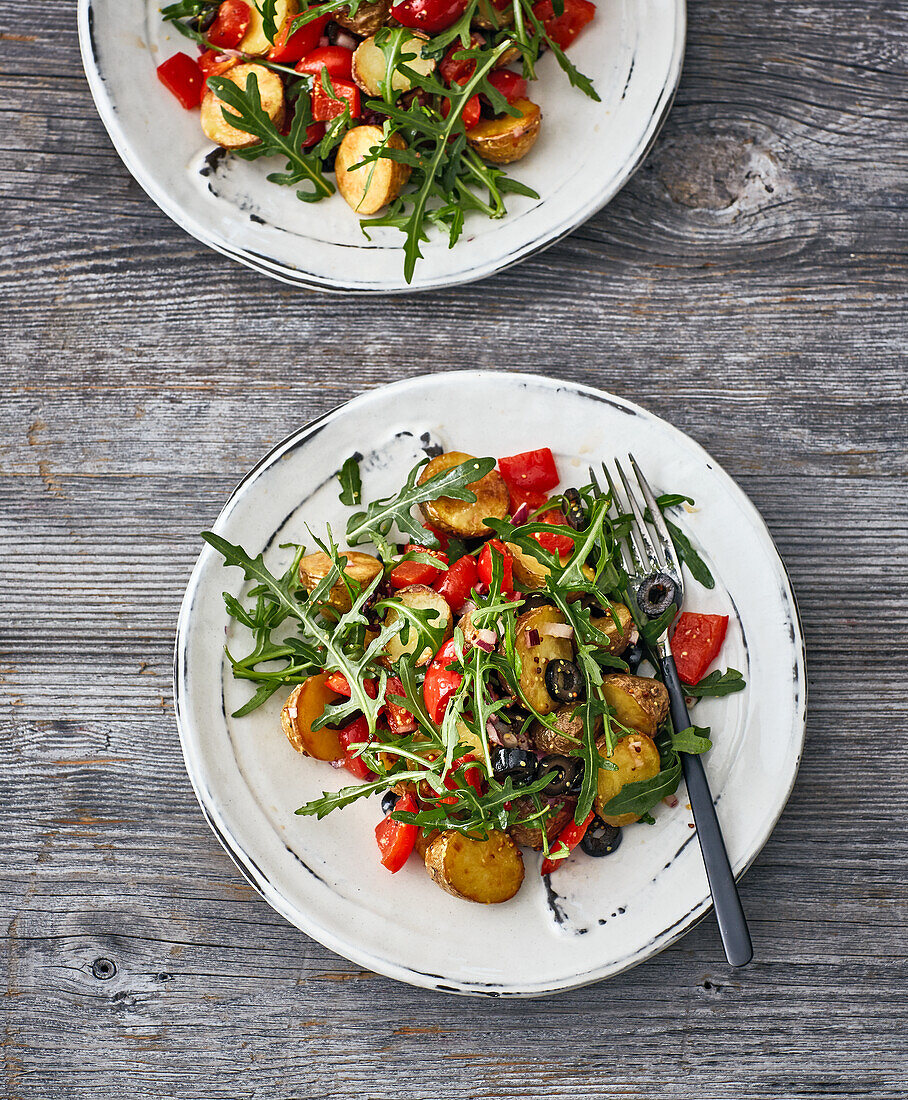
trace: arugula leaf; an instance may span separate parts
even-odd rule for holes
[[[601,809],[604,816],[616,816],[628,813],[639,815],[645,814],[663,798],[672,794],[676,791],[682,776],[682,769],[680,759],[676,757],[672,764],[649,779],[627,784]]]
[[[359,460],[363,457],[356,453],[345,461],[337,475],[341,486],[339,497],[340,502],[346,505],[356,505],[361,503],[362,491],[361,477],[359,467]]]
[[[276,0],[253,0],[257,9],[262,17],[262,25],[265,36],[270,44],[274,44],[279,29],[276,22]]]
[[[685,752],[689,754],[699,754],[709,751],[712,747],[712,743],[708,736],[710,730],[706,728],[692,726],[680,731],[672,732],[671,737],[672,748],[677,752]]]
[[[478,498],[467,486],[479,480],[494,468],[495,458],[483,458],[469,460],[435,474],[422,484],[417,484],[419,473],[428,460],[418,463],[410,472],[402,489],[395,495],[372,502],[366,509],[351,516],[347,524],[347,541],[353,546],[365,542],[374,542],[385,562],[395,555],[388,538],[393,526],[413,541],[437,549],[440,545],[439,540],[412,516],[412,510],[416,505],[445,496],[473,503]]]
[[[708,567],[696,551],[682,530],[666,518],[665,522],[680,560],[684,564],[686,564],[692,576],[707,589],[714,589],[715,581]]]
[[[685,695],[693,698],[708,697],[721,697],[745,689],[746,683],[741,672],[733,668],[729,668],[724,672],[717,670],[707,676],[696,685],[683,684]]]

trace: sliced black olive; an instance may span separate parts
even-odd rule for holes
[[[213,4],[212,6],[203,11],[198,15],[188,21],[189,27],[203,34],[209,30],[213,23],[219,10],[219,4]]]
[[[592,857],[602,857],[614,853],[620,845],[622,837],[621,829],[606,823],[597,815],[590,824],[580,843],[582,851]]]
[[[646,656],[646,651],[641,641],[638,641],[628,647],[620,656],[628,665],[630,672],[635,674],[638,670],[639,666]]]
[[[381,807],[382,813],[386,816],[393,811],[396,807],[398,799],[398,795],[392,790],[387,790],[384,795],[381,802]]]
[[[582,699],[585,692],[585,681],[579,669],[573,662],[562,659],[556,659],[548,662],[545,672],[545,682],[548,693],[555,701],[563,703],[572,703]]]
[[[540,778],[545,774],[550,774],[551,778],[543,790],[544,794],[548,796],[564,795],[577,793],[582,785],[583,775],[583,764],[579,759],[560,754],[551,754],[543,757],[539,763],[537,773]]]
[[[500,780],[510,777],[515,786],[530,783],[536,778],[537,770],[537,758],[535,754],[529,751],[519,748],[496,746],[491,753],[491,761],[494,774]]]
[[[580,494],[575,488],[568,488],[563,495],[563,511],[568,525],[577,530],[584,530],[587,526],[587,518]]]
[[[526,611],[533,610],[544,606],[548,606],[552,604],[551,599],[544,595],[536,593],[529,593],[524,597],[520,612],[522,613]]]
[[[672,579],[666,573],[658,572],[643,580],[638,587],[636,595],[639,608],[648,618],[656,618],[660,615],[673,603],[679,604],[677,587]]]

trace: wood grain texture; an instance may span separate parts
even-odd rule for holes
[[[686,69],[672,115],[644,167],[610,206],[556,247],[480,285],[380,302],[299,292],[264,280],[205,249],[164,218],[129,177],[101,128],[80,69],[72,6],[7,0],[0,15],[0,186],[4,246],[0,253],[0,786],[4,1098],[280,1097],[400,1100],[632,1097],[703,1100],[851,1097],[900,1100],[908,1093],[906,986],[908,733],[904,575],[908,537],[905,333],[908,31],[902,9],[886,0],[833,0],[825,4],[692,0]],[[183,768],[171,712],[170,659],[178,604],[204,529],[242,473],[285,433],[357,392],[404,375],[474,366],[531,370],[600,385],[643,403],[693,435],[717,456],[763,511],[792,575],[806,626],[811,696],[806,754],[790,805],[742,886],[758,961],[739,974],[725,968],[712,916],[658,958],[610,982],[542,1002],[456,1002],[361,972],[286,925],[243,881],[202,820]]]

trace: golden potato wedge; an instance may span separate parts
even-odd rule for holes
[[[459,740],[462,743],[469,746],[479,759],[483,759],[485,751],[482,739],[468,727],[462,719],[458,719],[456,723],[456,728]]]
[[[621,826],[637,821],[639,815],[629,813],[611,816],[603,814],[602,810],[613,797],[627,784],[649,779],[657,775],[661,767],[658,749],[651,738],[643,734],[631,734],[619,740],[612,754],[608,755],[604,738],[597,744],[601,755],[617,766],[617,771],[599,768],[597,776],[597,791],[594,808],[608,825]]]
[[[555,606],[545,605],[520,614],[516,624],[515,649],[521,660],[520,688],[527,702],[540,714],[550,714],[558,705],[552,698],[545,685],[545,671],[549,662],[556,659],[572,660],[573,649],[571,639],[549,635],[544,629],[551,624],[565,624],[565,619]],[[532,639],[538,644],[530,644]]]
[[[610,609],[606,609],[605,614],[601,616],[591,615],[591,625],[609,637],[608,651],[615,655],[621,655],[638,635],[630,610],[623,603],[615,602]]]
[[[327,705],[340,701],[342,697],[325,686],[330,673],[320,673],[309,678],[295,688],[288,698],[281,712],[281,722],[283,730],[294,749],[303,754],[319,760],[332,761],[343,759],[344,750],[340,743],[337,730],[327,726],[313,731],[312,725],[323,713]]]
[[[375,2],[365,2],[360,4],[355,15],[350,15],[349,10],[340,9],[332,14],[333,20],[346,29],[361,37],[373,36],[388,20],[393,0],[375,0]]]
[[[544,850],[542,828],[535,826],[518,824],[510,827],[508,831],[512,839],[519,845],[531,848],[537,851]],[[549,844],[552,845],[563,829],[568,825],[574,814],[574,803],[566,803],[558,808],[556,812],[549,817],[546,823],[546,832]],[[528,798],[525,811],[528,816],[536,810],[533,804]]]
[[[266,37],[261,10],[250,0],[249,4],[250,12],[250,22],[238,48],[242,52],[256,56],[265,56],[274,44]],[[287,19],[291,18],[297,15],[299,11],[297,0],[276,0],[275,21],[279,35]]]
[[[439,829],[432,829],[427,832],[425,829],[420,828],[417,833],[416,839],[414,847],[419,856],[425,863],[426,853],[431,844],[440,834]]]
[[[452,615],[446,600],[435,590],[425,585],[412,585],[397,592],[395,597],[404,605],[421,610],[436,610],[439,616],[434,620],[433,627],[444,626],[444,640],[450,638],[453,633]],[[403,641],[399,633],[390,638],[385,647],[385,652],[389,662],[394,663],[404,654],[411,654],[415,652],[418,642],[415,629],[411,623],[407,642]],[[426,645],[416,662],[418,666],[429,662],[434,654],[432,649]],[[385,616],[385,624],[391,624],[398,619],[399,613],[392,607]]]
[[[538,589],[543,587],[551,570],[537,558],[514,543],[506,543],[512,557],[514,576],[516,580],[528,589]],[[593,580],[596,572],[588,565],[584,563],[582,570],[585,576]],[[563,567],[569,560],[569,556],[561,556],[560,561]],[[578,598],[580,594],[576,594],[571,600]]]
[[[344,570],[344,575],[358,583],[364,589],[382,570],[382,565],[374,556],[346,549],[342,554],[347,560]],[[316,586],[330,571],[332,564],[331,558],[323,551],[304,556],[300,561],[299,570],[300,581],[310,593]],[[340,577],[329,592],[328,599],[330,606],[343,613],[351,609],[352,602],[349,591]]]
[[[468,487],[478,499],[473,503],[448,497],[441,497],[420,505],[423,515],[432,526],[446,533],[462,538],[476,538],[492,534],[482,521],[487,518],[504,519],[509,508],[509,495],[505,482],[498,471],[493,469],[477,482],[470,483]],[[475,457],[462,452],[452,451],[436,456],[423,469],[419,478],[420,485],[436,474],[471,460]]]
[[[362,125],[348,131],[340,144],[335,161],[335,169],[338,190],[349,206],[359,215],[372,215],[397,197],[410,177],[411,171],[409,166],[383,157],[373,163],[356,167],[373,148],[382,144],[384,140],[382,129],[378,126]],[[400,150],[406,149],[406,144],[399,134],[395,133],[388,138],[388,147]]]
[[[382,95],[382,84],[386,77],[386,61],[384,53],[375,43],[373,35],[362,42],[355,51],[352,64],[354,80],[363,91],[373,96]],[[421,50],[427,38],[416,34],[402,43],[401,54],[415,54],[416,56],[404,62],[407,67],[422,75],[428,75],[435,69],[436,61],[421,57]],[[410,79],[402,73],[394,71],[391,81],[392,90],[398,92],[408,91],[411,87]]]
[[[505,832],[491,831],[487,840],[472,839],[456,831],[448,830],[433,839],[425,851],[425,865],[432,880],[454,897],[483,904],[495,904],[507,901],[518,892],[524,877],[524,865],[520,850]]]
[[[210,140],[225,148],[232,149],[247,148],[258,143],[259,139],[250,134],[231,125],[225,120],[223,112],[238,114],[233,108],[219,99],[212,90],[206,89],[201,103],[200,118],[203,131]],[[223,78],[229,80],[245,91],[248,76],[252,73],[256,76],[262,108],[276,125],[280,126],[283,122],[285,111],[285,100],[283,83],[277,74],[258,64],[246,63],[237,65],[222,74]]]
[[[669,698],[665,685],[655,679],[623,673],[613,673],[604,677],[602,687],[606,702],[614,709],[617,720],[623,725],[650,737],[654,736],[658,727],[668,714]]]
[[[511,105],[522,113],[517,118],[506,113],[491,119],[483,119],[468,131],[467,139],[471,147],[486,161],[497,164],[507,164],[519,160],[528,153],[538,138],[543,114],[537,105],[526,99],[515,99]]]
[[[530,736],[537,752],[548,754],[556,753],[570,756],[579,754],[583,733],[583,725],[581,716],[572,717],[576,706],[569,705],[558,707],[552,715],[558,729],[552,729],[537,720],[530,727]],[[595,729],[597,736],[601,721],[601,716],[596,715]]]

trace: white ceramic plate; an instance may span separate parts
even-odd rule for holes
[[[242,576],[206,546],[192,574],[179,620],[175,667],[177,717],[188,772],[208,822],[247,877],[278,912],[315,939],[363,967],[417,985],[458,993],[535,996],[590,983],[633,966],[669,945],[709,909],[708,885],[682,787],[677,808],[658,807],[656,825],[627,828],[618,852],[604,860],[575,855],[551,880],[557,894],[548,892],[538,872],[539,858],[527,851],[527,880],[514,900],[488,908],[456,900],[435,887],[416,858],[392,878],[379,864],[373,833],[381,812],[375,796],[318,821],[293,815],[298,805],[344,783],[334,770],[296,754],[280,729],[278,695],[245,719],[227,717],[248,697],[249,687],[235,682],[223,654],[224,641],[245,647],[225,612],[221,592],[241,593]],[[430,443],[479,455],[504,455],[550,444],[565,484],[585,482],[588,463],[632,451],[658,491],[678,491],[696,498],[697,509],[679,520],[710,565],[718,583],[711,593],[690,582],[686,606],[731,616],[721,663],[743,670],[749,684],[744,693],[697,704],[694,721],[713,728],[714,747],[705,762],[735,873],[742,873],[763,846],[783,808],[796,774],[804,733],[805,685],[802,636],[788,579],[764,524],[747,498],[711,457],[683,433],[631,403],[593,389],[534,376],[474,371],[418,377],[366,393],[290,435],[243,478],[214,527],[280,572],[288,556],[279,543],[309,542],[306,526],[321,534],[328,521],[341,541],[348,509],[338,503],[336,471],[353,452],[361,451],[365,499],[391,494]]]
[[[266,182],[277,161],[248,163],[236,157],[218,160],[213,168],[204,158],[213,150],[200,130],[198,111],[185,111],[157,80],[154,67],[174,52],[196,48],[160,20],[158,0],[79,0],[79,31],[84,66],[99,113],[120,156],[137,181],[168,216],[201,241],[259,271],[300,286],[367,292],[393,292],[449,286],[482,278],[561,238],[607,203],[641,163],[666,116],[680,76],[685,34],[685,0],[600,0],[596,19],[571,48],[571,60],[593,80],[603,102],[596,104],[571,87],[550,54],[542,59],[532,98],[541,104],[546,119],[535,149],[512,173],[539,193],[540,201],[509,195],[507,218],[495,221],[470,213],[464,235],[452,251],[437,234],[426,247],[410,287],[403,280],[402,234],[390,228],[373,231],[371,243],[362,233],[355,215],[338,195],[311,206],[296,199],[294,190]]]

